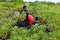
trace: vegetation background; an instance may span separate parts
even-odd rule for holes
[[[42,2],[37,2],[39,1],[31,2],[23,2],[23,0],[0,0],[0,39],[2,40],[6,39],[4,40],[60,40],[60,3],[56,3],[56,4],[53,2],[44,2],[46,1]],[[25,5],[26,5],[29,12],[31,12],[34,17],[38,16],[36,17],[40,18],[38,19],[38,23],[41,24],[39,26],[33,25],[32,26],[30,29],[26,29],[21,27],[19,29],[17,26],[13,26],[11,25],[15,23],[19,20],[17,19],[24,20],[25,19],[25,15],[24,11],[22,15],[21,16],[17,10],[19,9],[23,9],[21,8]],[[46,29],[48,26],[52,28],[53,31],[51,32],[46,32]],[[45,21],[48,25],[47,27],[45,23]],[[23,17],[23,15],[24,15],[24,16]]]

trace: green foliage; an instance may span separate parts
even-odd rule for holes
[[[22,0],[15,0],[14,2],[6,2],[6,3],[4,3],[2,2],[0,3],[0,21],[2,21],[3,24],[0,26],[0,38],[4,38],[6,36],[7,32],[10,32],[10,37],[9,37],[9,40],[60,40],[60,10],[56,8],[58,6],[60,8],[59,5],[53,3],[45,3],[44,2],[42,3],[42,2],[37,2],[37,1],[33,3],[32,2],[27,3],[29,4],[29,6],[27,6],[27,8],[29,12],[32,12],[32,14],[35,17],[37,16],[39,18],[38,21],[40,23],[41,22],[41,18],[43,18],[45,22],[46,21],[52,27],[53,30],[53,32],[49,32],[49,33],[45,32],[47,26],[43,24],[40,25],[39,26],[36,26],[36,25],[32,25],[30,29],[26,29],[21,27],[19,28],[17,26],[11,26],[12,24],[15,24],[17,22],[18,19],[23,20],[25,19],[26,16],[25,12],[23,12],[21,15],[16,11],[17,10],[17,8],[22,8],[22,5],[25,5],[24,3],[22,3]],[[8,17],[8,18],[6,18],[6,15],[11,14],[11,16]],[[20,2],[22,3],[20,6]],[[11,12],[13,12],[11,13]],[[49,5],[48,5],[49,4]],[[15,19],[14,18],[15,18]],[[45,20],[46,19],[46,20]]]
[[[1,3],[2,0],[0,0]]]

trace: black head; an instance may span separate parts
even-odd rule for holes
[[[26,8],[26,6],[23,6],[23,8]]]
[[[35,20],[38,20],[38,17],[35,17]]]

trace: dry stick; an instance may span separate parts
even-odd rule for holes
[[[10,12],[9,14],[5,16],[6,18],[13,17],[14,13],[15,10],[11,10],[11,9],[8,11],[12,11],[12,15]]]
[[[1,26],[3,24],[1,20],[0,23]]]
[[[52,27],[48,24],[46,24],[46,32],[53,32]]]
[[[10,29],[6,34],[6,36],[0,40],[5,40],[9,39],[10,35],[11,28],[10,30],[11,26],[9,29]]]
[[[5,37],[3,38],[2,39],[2,40],[6,40],[9,39],[10,35],[10,32],[7,32]]]

